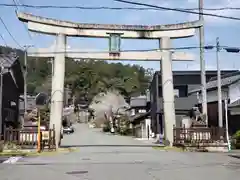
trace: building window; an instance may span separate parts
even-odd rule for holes
[[[146,110],[145,109],[141,109],[140,108],[139,113],[146,113]]]
[[[178,99],[179,95],[179,89],[174,89],[174,97],[177,97]]]
[[[135,114],[135,109],[132,109],[131,112],[131,116],[134,116]]]

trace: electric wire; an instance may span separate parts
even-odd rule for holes
[[[136,2],[123,0],[114,0],[114,1],[128,4],[137,5],[147,7],[157,8],[159,9],[171,11],[186,13],[191,14],[201,15],[214,17],[226,19],[236,20],[240,20],[240,17],[227,16],[214,14],[210,13],[202,13],[194,11],[187,10],[176,8],[171,8],[160,6],[153,5],[149,4]]]
[[[2,35],[3,34],[0,34],[0,38],[1,38],[6,47],[8,46],[6,41]]]
[[[150,52],[154,51],[156,52],[160,52],[164,50],[172,51],[177,50],[185,50],[200,49],[200,47],[198,46],[186,46],[184,47],[167,48],[153,49],[145,49],[139,50],[133,49],[125,50],[121,50],[117,53],[126,52]],[[113,53],[110,51],[81,51],[68,50],[64,51],[53,51],[39,52],[29,51],[28,54],[58,54],[69,53],[67,54],[76,53],[88,54],[105,53]],[[240,53],[240,47],[235,47],[223,46],[219,46],[219,48],[227,50],[230,49],[234,50],[234,52],[239,50]],[[218,47],[209,45],[202,47],[206,50],[212,50]]]
[[[142,3],[135,2],[131,1],[121,0],[113,0],[115,1],[124,3],[137,5],[142,6],[144,6],[144,8],[138,8],[126,7],[121,8],[103,7],[93,7],[73,6],[64,6],[44,5],[40,6],[34,5],[20,4],[18,5],[15,0],[13,0],[14,4],[8,4],[0,3],[0,6],[5,6],[16,7],[16,9],[19,7],[38,8],[70,8],[89,9],[97,9],[95,8],[104,9],[126,9],[126,8],[139,10],[153,9],[163,10],[172,11],[176,11],[186,13],[196,14],[200,14],[199,12],[191,11],[189,11],[189,9],[174,8],[170,8]],[[201,13],[204,15],[212,16],[221,18],[237,20],[240,20],[240,18],[227,16],[223,16],[214,14],[206,13]],[[0,20],[9,34],[15,42],[19,47],[22,47],[17,41],[11,33],[1,17],[0,16]],[[199,48],[201,47],[180,47],[178,48],[172,48],[167,50],[193,49]],[[213,10],[218,10],[231,9],[235,9],[240,10],[240,8],[224,7],[223,8],[215,9],[210,9]],[[152,49],[148,50],[139,50],[142,51],[147,51],[160,50],[158,49]],[[136,51],[140,51],[138,50],[125,50],[123,51],[120,52]],[[80,52],[83,53],[100,53],[98,52]],[[197,8],[189,8],[192,10],[197,10]],[[54,51],[56,52],[52,52],[53,53],[57,53],[59,52]],[[216,47],[212,46],[210,47],[214,48]],[[208,49],[206,46],[205,49]],[[51,52],[46,52],[46,53],[50,53]],[[65,52],[61,52],[59,53],[64,53]],[[75,53],[77,52],[73,52],[71,53]]]
[[[24,49],[23,48],[12,34],[7,26],[1,17],[0,16],[0,20],[6,30],[10,36],[16,44],[16,45],[20,47],[20,49]]]
[[[90,10],[128,10],[145,11],[152,10],[157,11],[155,10],[162,11],[168,11],[164,9],[163,9],[147,7],[146,8],[128,7],[118,7],[100,6],[68,6],[50,5],[38,5],[22,4],[21,2],[21,4],[17,6],[21,7],[37,9],[71,9]],[[203,10],[208,11],[215,11],[234,10],[240,10],[240,7],[222,7],[218,8],[203,8]],[[5,7],[12,7],[16,6],[14,4],[0,3],[0,6]],[[200,10],[197,8],[178,8],[176,9],[187,10],[191,10],[195,11]]]
[[[17,7],[21,6],[20,0],[18,0],[18,5],[16,1],[17,0],[13,0],[13,2],[15,6],[16,10],[15,8],[15,13],[17,16],[17,11],[19,11],[19,8]],[[24,28],[28,35],[30,39],[30,40],[34,40],[33,39],[25,23],[22,23],[24,27]]]

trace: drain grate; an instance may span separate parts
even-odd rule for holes
[[[87,171],[70,171],[72,172],[67,172],[66,174],[72,175],[85,174],[89,172]]]

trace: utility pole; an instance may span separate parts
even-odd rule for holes
[[[25,66],[24,75],[24,110],[26,116],[27,113],[27,65],[28,67],[27,62],[27,48],[25,48],[24,55],[24,68]]]
[[[216,41],[216,55],[217,71],[217,81],[218,97],[218,123],[219,127],[223,127],[223,119],[222,104],[222,96],[221,81],[221,73],[219,60],[219,56],[220,46],[219,39],[217,36]]]
[[[24,68],[25,66],[24,75],[24,111],[26,116],[27,110],[27,105],[28,107],[27,100],[27,78],[28,70],[27,72],[28,64],[28,59],[27,59],[28,57],[27,52],[28,48],[33,47],[33,45],[25,45],[24,48]]]
[[[200,52],[200,59],[201,77],[201,85],[202,103],[202,113],[205,115],[206,119],[206,124],[208,127],[208,122],[207,105],[207,97],[206,84],[205,67],[204,49],[204,25],[199,28]],[[203,23],[204,23],[203,10],[203,0],[199,0],[199,20]]]
[[[3,75],[4,71],[3,73],[4,69],[3,62],[1,62],[1,66],[0,69],[1,67],[0,78],[1,83],[0,92],[0,136],[1,138],[3,127],[2,129],[3,125],[2,112],[2,108],[3,94]]]

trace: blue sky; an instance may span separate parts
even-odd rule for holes
[[[196,20],[198,17],[194,15],[177,12],[165,11],[141,11],[125,10],[121,11],[107,10],[90,10],[68,9],[44,9],[20,8],[20,10],[37,15],[65,20],[88,23],[103,23],[126,24],[144,24],[148,25],[178,23],[185,22],[189,20]],[[240,21],[229,20],[210,17],[205,17],[205,44],[209,44],[214,45],[216,37],[220,37],[220,44],[229,46],[240,47],[239,39],[240,25]],[[0,16],[5,22],[13,36],[14,36],[21,45],[33,44],[37,47],[49,47],[54,41],[54,36],[48,36],[35,33],[30,33],[32,38],[30,38],[25,26],[16,17],[14,8],[4,7],[0,7]],[[119,3],[112,0],[70,0],[66,1],[60,0],[17,0],[15,1],[25,4],[42,5],[93,6],[130,7],[136,7],[136,6]],[[108,43],[107,39],[74,38],[68,38],[68,44],[70,47],[82,49],[97,49],[104,50],[108,49]],[[188,8],[198,8],[198,0],[134,0],[138,2],[143,2],[156,5],[169,7]],[[122,40],[122,50],[131,49],[155,49],[159,47],[157,40]],[[233,54],[224,52],[220,52],[220,57],[221,69],[240,69],[240,54]],[[176,70],[195,70],[199,69],[199,54],[198,50],[186,50],[184,51],[195,53],[196,59],[194,62],[174,62],[172,67]],[[240,7],[240,0],[215,0],[213,1],[205,1],[205,8],[214,8],[230,6],[233,7]],[[194,46],[198,46],[198,32],[195,37],[184,39],[175,40],[172,42],[173,47]],[[207,69],[216,69],[215,51],[207,51],[205,55]],[[158,71],[160,66],[158,62],[126,62],[124,63],[138,64],[146,68],[152,68]],[[17,47],[17,46],[2,25],[0,28],[0,33],[10,46]],[[229,11],[207,12],[222,15],[240,17],[240,11],[227,10]],[[1,0],[1,3],[12,3],[12,0]],[[2,40],[0,38],[0,44],[4,44]]]

